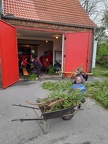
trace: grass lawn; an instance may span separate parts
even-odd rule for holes
[[[97,64],[95,68],[93,68],[93,73],[92,71],[93,75],[94,76],[103,77],[107,77],[108,79],[108,68],[103,67],[99,65],[98,66]]]
[[[87,91],[86,92],[88,97],[89,97],[96,100],[97,102],[101,104],[104,108],[108,109],[108,80],[103,80],[105,81],[100,81],[102,82],[98,81],[87,83],[85,84]]]

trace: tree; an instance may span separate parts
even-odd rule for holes
[[[95,22],[99,19],[100,15],[100,13],[102,10],[102,8],[99,9],[98,7],[101,1],[102,0],[80,0],[82,6],[85,10],[91,19]]]
[[[104,39],[106,39],[105,33],[106,25],[107,23],[108,25],[108,0],[80,0],[82,6],[85,10],[91,19],[98,25],[100,26],[95,30],[95,38],[98,42],[98,40],[100,41]],[[103,24],[102,22],[103,20]]]
[[[95,29],[95,34],[94,32],[95,40],[99,41],[98,42],[97,47],[97,61],[99,64],[103,64],[103,63],[102,59],[103,55],[108,54],[108,45],[106,45],[108,41],[108,37],[106,34],[105,36],[105,31],[107,27],[108,29],[108,0],[80,0],[82,6],[85,10],[91,19],[98,25],[99,25],[99,27]]]
[[[102,41],[103,37],[105,37],[105,27],[99,27],[95,29],[95,34],[94,32],[95,40],[98,41]]]
[[[85,10],[91,19],[98,25],[102,25],[102,20],[104,16],[104,14],[108,9],[108,0],[80,0],[80,2],[82,6]]]
[[[108,10],[106,10],[104,14],[104,16],[102,20],[103,20],[103,24],[107,27],[105,28],[108,28]]]
[[[108,10],[108,0],[101,0],[103,4],[105,12],[106,11]]]

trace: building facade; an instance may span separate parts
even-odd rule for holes
[[[62,66],[62,73],[66,75],[71,73],[71,71],[76,69],[78,66],[82,65],[84,70],[88,73],[90,73],[92,69],[93,46],[94,36],[94,29],[96,28],[96,24],[93,23],[80,4],[79,0],[72,0],[64,1],[60,0],[56,1],[50,0],[43,1],[43,0],[38,1],[36,0],[29,0],[28,2],[25,0],[1,0],[1,6],[0,11],[1,9],[0,31],[1,35],[0,36],[0,59],[1,63],[0,67],[1,71],[1,84],[3,88],[5,88],[10,85],[18,81],[19,79],[19,63],[21,56],[30,54],[34,53],[40,57],[44,55],[47,51],[48,54],[51,53],[53,57],[52,63],[54,64],[55,60],[59,61]]]

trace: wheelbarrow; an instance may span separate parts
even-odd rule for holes
[[[26,119],[20,118],[22,119],[14,119],[11,121],[21,121],[19,122],[28,121],[32,121],[36,120],[42,130],[44,134],[47,134],[49,129],[50,121],[51,119],[60,118],[60,117],[64,120],[69,120],[73,117],[76,112],[75,107],[77,106],[72,106],[68,108],[62,109],[56,111],[48,112],[42,112],[42,110],[40,104],[37,102],[38,107],[34,107],[28,106],[24,105],[26,106],[19,104],[15,104],[11,105],[14,106],[26,108],[32,109],[35,113],[37,117],[36,118]],[[37,110],[40,110],[41,114],[40,116],[38,115]],[[27,103],[31,104],[32,103],[27,102]]]

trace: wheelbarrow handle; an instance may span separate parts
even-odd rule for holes
[[[24,121],[28,121],[41,120],[45,120],[42,118],[34,118],[32,119],[15,119],[11,120],[12,122],[17,121],[23,122]]]
[[[28,108],[35,109],[39,110],[39,108],[32,107],[26,106],[19,104],[12,104],[12,106],[16,106]]]

